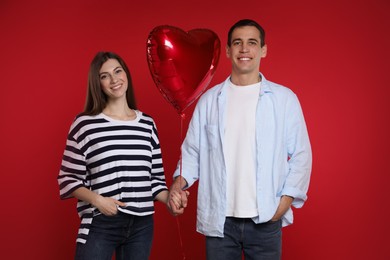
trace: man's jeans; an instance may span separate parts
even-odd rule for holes
[[[208,260],[242,260],[242,254],[244,254],[246,260],[279,260],[281,257],[282,231],[281,220],[274,222],[270,221],[266,223],[256,224],[249,218],[239,218],[227,217],[224,226],[224,237],[206,237],[206,254]]]
[[[98,215],[93,218],[92,225],[85,244],[77,243],[76,250],[75,260],[111,260],[115,251],[116,253],[116,260],[145,260],[149,259],[153,237],[153,230],[154,224],[153,215],[143,216],[135,216],[118,212],[118,214],[114,216],[106,216],[102,214]]]

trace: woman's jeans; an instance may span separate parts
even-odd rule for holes
[[[102,214],[98,215],[93,218],[92,224],[85,244],[77,243],[76,250],[75,260],[111,260],[114,253],[115,252],[117,260],[145,260],[149,259],[152,243],[154,222],[153,215],[141,216],[135,216],[118,212],[118,214],[114,216],[106,216]]]
[[[208,260],[242,260],[242,254],[244,254],[246,260],[278,260],[281,258],[282,232],[281,220],[273,222],[271,221],[264,223],[256,224],[249,218],[239,218],[227,217],[224,226],[224,237],[206,237],[206,254]]]

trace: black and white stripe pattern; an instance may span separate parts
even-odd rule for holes
[[[126,203],[126,207],[120,210],[126,213],[140,216],[154,214],[154,197],[160,192],[167,189],[165,179],[160,146],[155,123],[151,117],[137,110],[137,119],[132,121],[124,121],[114,120],[102,114],[94,116],[78,116],[74,121],[69,131],[58,180],[60,188],[60,195],[62,199],[70,198],[73,191],[80,187],[86,187],[103,196],[111,197]],[[81,221],[77,242],[85,243],[93,216],[97,210],[91,205],[82,201],[78,201],[77,208]]]

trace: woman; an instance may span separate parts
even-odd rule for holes
[[[116,259],[148,259],[150,254],[153,235],[153,227],[154,199],[167,204],[168,194],[163,168],[160,146],[155,123],[151,117],[136,109],[136,105],[130,73],[124,61],[117,54],[110,52],[98,52],[91,63],[88,78],[88,90],[84,112],[77,116],[70,128],[58,179],[61,199],[74,197],[78,199],[77,208],[81,221],[78,233],[75,259],[105,259],[110,260],[115,250]]]

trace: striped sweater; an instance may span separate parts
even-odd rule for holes
[[[154,198],[160,192],[167,189],[164,173],[160,146],[155,123],[151,117],[137,110],[137,119],[130,121],[115,120],[103,114],[92,116],[83,115],[76,117],[70,128],[58,178],[61,199],[66,199],[72,197],[71,192],[80,187],[85,187],[103,196],[113,198],[126,203],[126,207],[119,208],[121,212],[139,216],[154,214]],[[89,227],[95,214],[99,214],[98,210],[90,204],[79,200],[77,204],[77,209],[81,222],[76,242],[85,243],[89,232]]]

